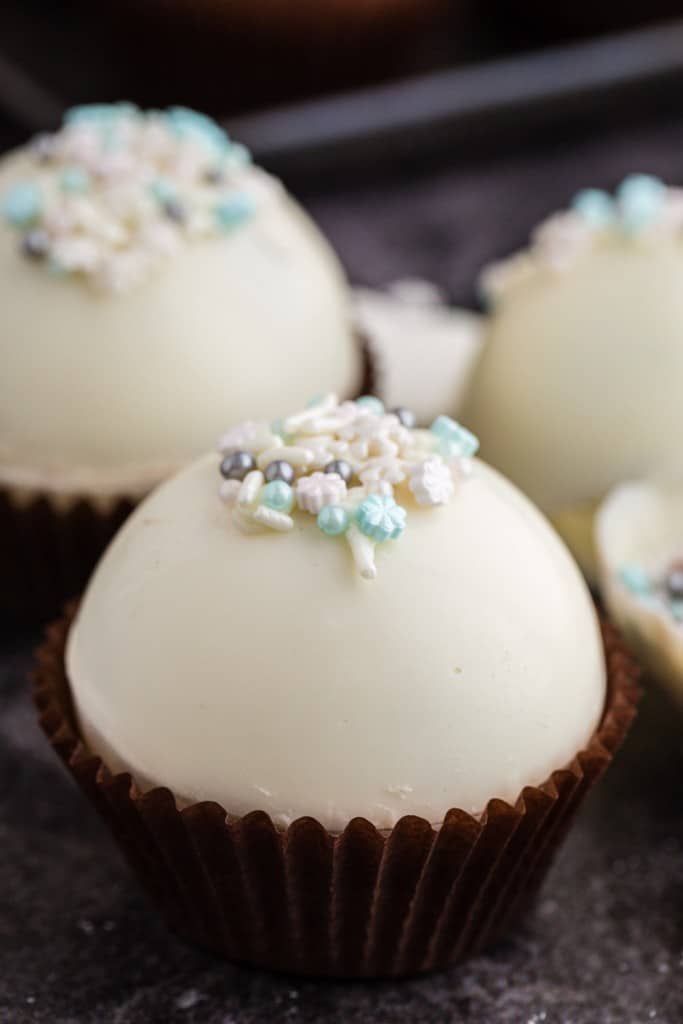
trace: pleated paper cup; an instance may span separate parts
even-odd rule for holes
[[[630,727],[639,697],[636,666],[609,625],[602,625],[609,684],[603,719],[587,747],[539,787],[525,787],[514,806],[494,798],[479,819],[459,809],[450,810],[438,828],[418,816],[406,816],[385,833],[358,816],[339,834],[330,833],[313,817],[300,818],[284,830],[276,828],[268,815],[259,809],[239,818],[213,801],[178,807],[172,791],[162,787],[142,792],[128,773],[113,775],[98,756],[87,749],[79,735],[65,670],[64,651],[73,611],[49,629],[46,641],[38,652],[34,683],[41,724],[54,749],[105,820],[140,882],[172,928],[186,938],[230,960],[277,970],[329,977],[392,977],[445,967],[483,949],[501,935],[530,903],[584,798],[607,767]]]

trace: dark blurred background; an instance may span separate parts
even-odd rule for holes
[[[131,99],[142,105],[191,104],[216,116],[307,204],[337,247],[354,281],[377,285],[410,273],[434,278],[455,302],[475,303],[475,275],[482,263],[523,243],[531,225],[585,185],[611,186],[627,172],[642,170],[681,180],[680,97],[683,84],[683,10],[675,0],[577,0],[567,5],[538,0],[119,0],[100,3],[5,0],[0,15],[0,148],[19,143],[32,132],[56,125],[65,107],[77,102]]]

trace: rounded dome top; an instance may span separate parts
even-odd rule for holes
[[[167,784],[180,800],[214,799],[235,815],[262,808],[280,825],[307,814],[334,830],[360,814],[380,827],[391,827],[404,814],[415,813],[437,824],[451,806],[479,814],[492,797],[514,801],[525,785],[539,785],[585,746],[601,717],[605,694],[605,667],[596,614],[578,570],[551,527],[523,495],[485,464],[459,457],[449,493],[434,465],[452,465],[416,449],[426,431],[404,440],[419,468],[393,486],[394,498],[379,494],[371,478],[343,497],[339,474],[327,499],[321,474],[296,490],[298,508],[271,523],[257,533],[252,470],[237,485],[253,492],[246,523],[237,497],[232,512],[217,498],[219,457],[208,454],[156,490],[136,511],[106,553],[89,586],[68,640],[67,670],[83,734],[112,768],[130,770],[141,785]],[[359,538],[375,545],[376,573],[353,571]],[[282,506],[284,470],[271,493],[260,478],[261,502]],[[324,508],[352,509],[347,537],[337,536],[337,519]],[[406,515],[379,522],[368,511],[386,500],[385,513],[399,503]],[[228,490],[242,455],[228,445]],[[383,416],[384,426],[397,438],[396,416]],[[280,452],[294,460],[292,444]]]
[[[466,405],[466,415],[481,438],[482,453],[547,512],[554,514],[565,507],[596,502],[619,480],[678,469],[683,465],[677,441],[682,423],[678,394],[683,372],[683,347],[680,343],[680,325],[683,321],[683,194],[645,176],[635,176],[624,181],[615,199],[594,190],[578,194],[570,211],[555,216],[536,230],[531,249],[485,271],[482,282],[493,303],[486,343]]]
[[[231,142],[209,118],[180,109],[144,114],[128,105],[76,108],[56,135],[42,136],[0,161],[0,288],[4,324],[0,339],[0,478],[5,481],[93,491],[144,486],[211,446],[227,419],[264,414],[279,400],[298,405],[317,386],[353,393],[361,379],[360,353],[351,329],[348,289],[337,259],[313,224],[276,181],[250,163],[246,149]]]

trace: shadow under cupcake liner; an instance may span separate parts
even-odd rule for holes
[[[179,810],[171,791],[161,787],[142,793],[128,773],[112,775],[98,756],[89,753],[79,736],[64,665],[65,642],[74,613],[74,608],[50,629],[38,653],[33,692],[43,728],[56,752],[105,820],[142,885],[174,931],[228,959],[276,970],[331,977],[384,977],[413,974],[451,964],[477,952],[500,936],[527,906],[539,886],[582,801],[608,765],[628,731],[639,700],[638,670],[610,625],[602,626],[608,674],[608,694],[602,722],[586,749],[539,787],[525,787],[514,806],[494,798],[479,820],[458,809],[450,810],[439,828],[416,816],[405,816],[389,832],[381,832],[361,817],[351,821],[341,834],[330,834],[313,818],[302,818],[280,831],[262,810],[234,819],[216,802],[201,802]]]
[[[46,621],[58,615],[66,603],[82,592],[99,558],[113,537],[144,495],[135,498],[129,495],[95,499],[86,493],[58,498],[50,489],[20,490],[0,485],[0,564],[2,571],[0,582],[0,612],[20,621]],[[362,353],[362,380],[357,395],[375,393],[380,372],[367,339],[358,332]]]

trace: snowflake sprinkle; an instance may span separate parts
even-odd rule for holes
[[[314,400],[301,412],[270,423],[248,421],[230,430],[219,443],[221,482],[218,496],[230,508],[234,524],[246,534],[269,530],[287,532],[293,529],[297,512],[315,516],[322,535],[331,538],[345,536],[359,574],[366,579],[376,578],[375,545],[397,540],[407,527],[409,517],[403,501],[427,507],[446,504],[470,474],[471,460],[478,446],[477,438],[449,417],[439,415],[428,431],[405,426],[415,421],[406,409],[385,412],[381,402],[373,396],[339,404],[335,395],[325,395]]]

